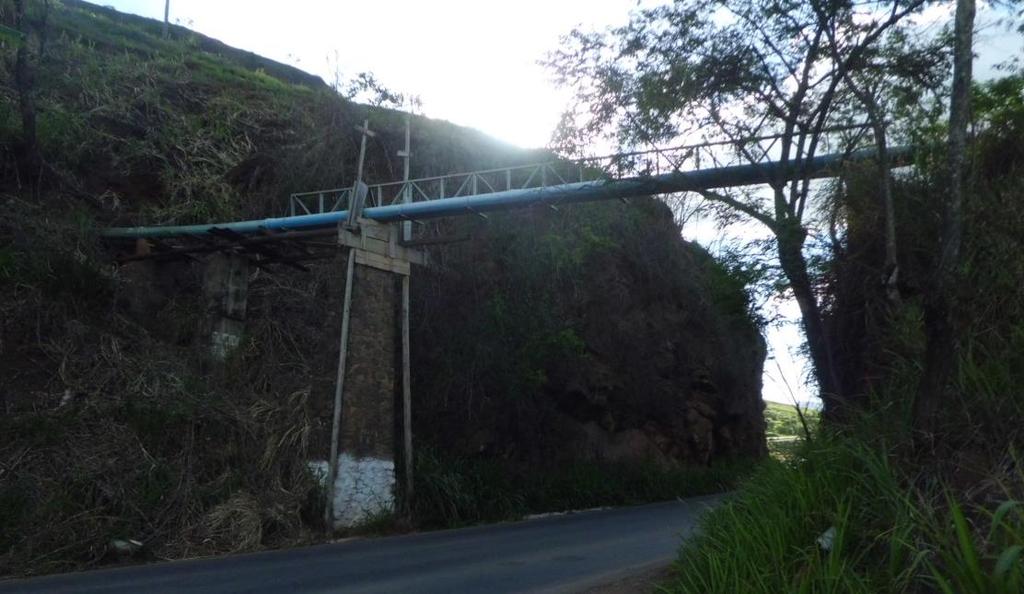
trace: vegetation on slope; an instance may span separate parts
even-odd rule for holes
[[[868,289],[844,294],[832,315],[866,320],[860,340],[844,346],[856,354],[867,383],[869,409],[844,426],[824,427],[787,462],[768,461],[740,491],[736,499],[707,517],[704,534],[681,551],[678,576],[666,589],[678,593],[749,592],[934,592],[972,594],[1020,592],[1024,587],[1024,424],[1022,353],[1024,349],[1024,264],[1020,229],[1024,227],[1024,145],[1024,77],[1013,76],[975,88],[975,126],[966,206],[965,277],[956,297],[962,308],[959,371],[949,403],[939,418],[937,438],[924,446],[912,433],[912,393],[920,378],[924,336],[919,293],[934,263],[937,221],[933,197],[945,182],[941,124],[924,123],[919,130],[924,149],[914,173],[898,178],[894,188],[902,244],[908,255],[902,264],[906,302],[886,317],[881,288],[871,284],[882,265],[878,204],[870,171],[852,172],[837,201],[850,223],[847,249],[832,261],[837,286]],[[825,547],[817,539],[834,528],[832,545]]]
[[[582,460],[556,466],[550,465],[532,468],[492,458],[443,455],[431,448],[417,453],[416,497],[413,516],[419,526],[427,528],[458,527],[477,523],[520,519],[531,514],[589,509],[597,507],[641,504],[722,492],[735,488],[741,480],[750,475],[755,465],[752,459],[722,460],[710,466],[666,466],[652,462],[606,463]],[[393,518],[388,518],[385,527],[394,528]]]
[[[637,202],[633,204],[598,203],[570,211],[524,212],[493,216],[483,226],[470,219],[468,226],[476,227],[475,240],[446,247],[438,256],[438,267],[421,273],[414,294],[414,385],[431,399],[431,406],[422,409],[417,435],[450,451],[495,457],[538,467],[571,459],[608,459],[622,462],[647,455],[663,463],[709,464],[730,457],[760,455],[764,450],[761,379],[765,349],[742,283],[701,248],[682,240],[669,208],[660,202]]]
[[[802,438],[805,434],[805,429],[803,423],[807,422],[807,428],[813,430],[817,428],[819,417],[818,411],[814,409],[801,407],[799,411],[795,405],[766,401],[766,406],[764,414],[767,427],[766,434],[769,438]],[[805,418],[801,422],[801,416]]]
[[[1024,540],[1024,506],[1014,499],[1024,475],[1009,473],[994,478],[989,492],[998,499],[984,507],[965,503],[952,492],[931,481],[909,490],[907,485],[926,477],[909,474],[891,459],[893,444],[866,443],[858,439],[823,435],[800,448],[797,459],[790,462],[770,461],[763,464],[734,498],[710,514],[697,537],[682,548],[674,580],[664,586],[666,592],[694,594],[745,592],[855,593],[922,592],[1012,594],[1024,589],[1024,568],[1021,563],[1021,545]],[[877,429],[877,419],[864,431]]]
[[[421,404],[414,412],[414,430],[418,443],[431,445],[436,463],[427,458],[417,486],[418,517],[439,524],[501,518],[524,513],[663,500],[729,488],[765,447],[760,386],[764,347],[742,281],[697,246],[684,242],[668,208],[659,202],[603,203],[572,210],[495,214],[484,224],[472,219],[464,221],[477,237],[436,254],[435,268],[420,273],[414,286],[413,379]]]
[[[793,405],[766,401],[766,407],[764,413],[766,425],[766,435],[769,452],[775,458],[782,460],[788,460],[798,455],[798,450],[808,437],[818,430],[820,422],[820,411],[811,408],[797,407]]]
[[[557,76],[576,93],[577,103],[564,120],[563,139],[570,145],[597,134],[624,143],[675,143],[698,132],[721,142],[735,160],[795,165],[831,147],[855,149],[870,142],[878,159],[846,170],[837,182],[816,192],[808,179],[775,180],[765,193],[739,191],[703,192],[724,219],[762,224],[773,237],[764,247],[775,251],[782,287],[799,305],[808,356],[823,405],[823,428],[787,462],[771,462],[741,493],[736,503],[710,515],[707,536],[682,552],[678,592],[803,591],[988,592],[1020,589],[1022,543],[1017,501],[1024,498],[1019,452],[1024,437],[1021,352],[1024,314],[1021,118],[1024,88],[1019,74],[975,90],[972,107],[971,77],[974,0],[958,0],[947,30],[926,32],[915,17],[937,4],[917,1],[797,2],[782,0],[679,0],[634,11],[625,25],[602,32],[574,31],[550,60]],[[915,145],[912,171],[889,174],[894,144]],[[814,542],[831,525],[837,529],[832,547]]]
[[[32,89],[37,121],[39,149],[47,166],[39,177],[25,178],[15,157],[20,145],[19,95],[8,59],[2,62],[4,85],[0,86],[0,147],[5,184],[10,188],[40,186],[40,190],[95,208],[89,212],[104,222],[166,224],[280,215],[288,193],[352,184],[360,140],[353,130],[365,117],[380,134],[369,144],[366,178],[371,181],[397,180],[394,155],[402,140],[403,114],[387,109],[364,106],[342,99],[334,90],[296,70],[234,50],[198,34],[179,28],[170,40],[161,38],[159,23],[81,2],[59,3],[46,13],[39,2],[29,2],[29,20],[40,30],[30,38],[35,69]],[[534,161],[539,157],[446,122],[416,118],[413,141],[423,154],[413,162],[413,176]]]
[[[328,452],[327,402],[312,385],[325,375],[333,381],[333,366],[317,367],[325,311],[337,302],[337,261],[305,274],[255,272],[250,281],[248,334],[236,355],[223,366],[213,366],[203,357],[201,269],[186,262],[113,267],[96,238],[96,228],[111,224],[169,224],[279,215],[288,193],[351,184],[360,140],[354,129],[365,117],[379,134],[369,143],[367,180],[394,180],[404,121],[400,113],[351,103],[318,82],[181,29],[163,41],[157,24],[78,2],[54,2],[44,21],[40,3],[31,3],[35,111],[42,168],[25,168],[18,91],[11,75],[12,47],[0,53],[0,296],[0,575],[23,575],[80,569],[123,560],[124,543],[142,543],[133,559],[166,559],[298,544],[325,538],[321,525],[323,493],[306,465]],[[659,499],[717,489],[734,476],[729,466],[694,470],[582,464],[523,482],[523,468],[436,449],[419,456],[417,522],[428,527],[516,517],[528,512]],[[539,155],[513,148],[448,123],[415,118],[413,176],[538,161]],[[495,344],[494,361],[509,362],[510,397],[532,398],[540,375],[524,345],[540,339],[551,358],[576,344],[571,334],[530,325],[542,319],[530,308],[506,310],[502,323],[538,331],[517,336],[515,344]],[[589,246],[606,255],[632,237],[609,223],[608,209],[592,215],[568,210],[557,220],[591,230]],[[742,285],[708,259],[703,265],[730,315],[747,323]],[[537,257],[524,261],[546,273],[569,260],[582,267],[572,245],[555,255],[531,251],[509,222],[505,247]],[[679,282],[680,270],[648,270],[651,285]],[[518,278],[540,284],[538,270],[526,270]],[[618,217],[626,225],[636,225],[643,213]],[[671,257],[682,254],[677,243],[663,251]],[[1,2],[0,19],[9,17],[9,2]]]

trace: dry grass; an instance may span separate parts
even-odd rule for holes
[[[311,541],[318,531],[320,492],[306,466],[318,421],[310,403],[309,377],[302,365],[272,380],[270,374],[246,371],[287,365],[304,355],[284,348],[302,342],[282,324],[254,325],[240,359],[217,371],[204,362],[198,327],[201,309],[197,292],[187,290],[198,271],[183,269],[177,272],[186,290],[162,294],[145,274],[110,268],[94,250],[87,227],[48,218],[44,209],[21,202],[0,216],[0,243],[11,257],[0,261],[0,408],[0,575],[26,575],[80,569],[119,560],[112,541],[133,539],[144,543],[136,557],[173,559],[211,553],[247,551]],[[267,301],[295,293],[284,281],[261,288]]]

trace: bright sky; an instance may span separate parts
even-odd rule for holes
[[[558,45],[559,37],[581,23],[597,28],[622,22],[637,0],[517,0],[513,2],[486,0],[394,0],[329,2],[314,0],[171,0],[171,20],[235,46],[299,67],[332,81],[338,71],[344,80],[362,71],[371,71],[391,89],[421,95],[427,115],[470,126],[520,146],[534,147],[546,145],[567,98],[553,89],[547,72],[535,62]],[[163,19],[164,0],[96,0],[122,11]]]
[[[548,72],[536,62],[558,46],[559,37],[581,23],[588,30],[623,23],[639,0],[393,0],[332,2],[313,0],[171,0],[171,20],[226,43],[318,74],[326,81],[345,80],[363,71],[372,71],[388,88],[421,96],[425,115],[473,127],[519,146],[537,147],[546,145],[568,98],[564,92],[554,88]],[[783,302],[772,304],[789,322],[766,331],[773,358],[766,362],[764,398],[784,402],[815,400],[802,383],[808,372],[807,362],[796,352],[802,342],[795,303]],[[979,12],[977,76],[985,79],[994,75],[994,65],[1021,53],[1021,37],[992,24],[997,15],[983,3]],[[164,0],[97,0],[118,10],[163,19]],[[708,244],[721,237],[722,232],[703,225],[684,231],[684,236]],[[725,234],[749,238],[757,232],[747,226],[728,229]],[[935,22],[948,18],[949,11],[937,6],[926,19]]]

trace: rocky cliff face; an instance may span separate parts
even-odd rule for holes
[[[414,422],[417,436],[449,450],[537,462],[579,459],[614,462],[652,460],[666,464],[687,463],[708,464],[723,456],[757,456],[765,452],[761,376],[766,346],[746,311],[743,289],[698,246],[683,241],[667,207],[655,201],[633,205],[589,205],[552,213],[512,215],[484,224],[470,243],[449,247],[437,257],[443,265],[413,287],[417,298],[414,334],[416,408]]]

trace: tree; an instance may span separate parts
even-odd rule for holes
[[[927,42],[915,37],[908,37],[906,31],[897,31],[889,35],[885,42],[865,51],[858,68],[847,70],[844,74],[845,83],[857,101],[871,129],[876,150],[879,185],[879,209],[882,214],[885,255],[881,281],[887,300],[891,306],[898,306],[901,301],[899,282],[899,255],[889,147],[890,128],[897,123],[891,120],[897,113],[907,122],[918,121],[925,116],[921,107],[927,94],[940,92],[948,67],[947,52],[943,51],[944,36],[938,36]],[[826,36],[832,58],[839,60],[838,50],[840,41],[831,29]]]
[[[948,132],[949,190],[943,203],[942,224],[938,262],[925,304],[926,353],[923,373],[914,405],[914,427],[922,434],[929,435],[935,431],[936,417],[956,370],[957,362],[955,323],[956,291],[959,278],[960,252],[963,230],[964,173],[968,123],[969,119],[973,54],[973,32],[975,13],[975,0],[958,0],[954,26],[953,75]]]
[[[393,109],[399,109],[410,101],[418,105],[419,99],[417,97],[393,90],[380,81],[372,72],[361,72],[337,89],[347,99],[360,102],[374,106]]]
[[[624,147],[665,142],[685,136],[728,141],[735,157],[756,164],[770,159],[796,174],[790,181],[781,177],[770,184],[770,197],[748,192],[701,192],[704,199],[763,224],[773,233],[779,263],[799,307],[814,373],[828,417],[839,418],[844,404],[831,347],[823,321],[822,306],[804,250],[809,237],[810,178],[803,165],[834,140],[829,130],[847,120],[840,107],[854,97],[850,82],[867,68],[884,36],[906,32],[905,18],[924,7],[926,0],[904,0],[855,2],[851,0],[676,0],[673,4],[635,12],[628,25],[603,33],[571,32],[563,48],[548,59],[560,83],[575,90],[576,104],[563,120],[572,129],[561,138],[589,138],[604,134]]]

